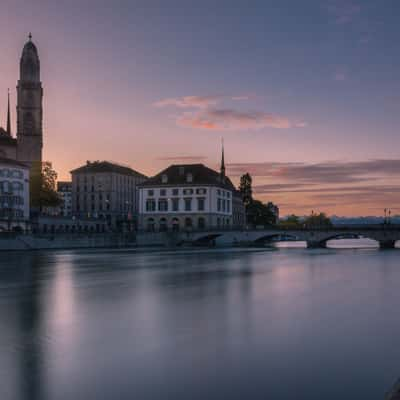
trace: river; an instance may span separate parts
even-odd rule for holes
[[[0,400],[114,400],[273,399],[341,400],[346,399],[380,400],[400,376],[400,250],[383,251],[367,247],[352,249],[346,244],[334,249],[308,250],[300,247],[271,249],[225,249],[139,252],[111,250],[0,253]]]

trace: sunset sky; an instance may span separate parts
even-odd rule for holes
[[[314,210],[340,215],[382,215],[385,206],[400,214],[400,34],[399,22],[400,4],[398,0],[356,0],[352,1],[282,0],[243,1],[105,0],[2,0],[0,15],[0,125],[6,124],[7,87],[11,88],[13,131],[15,135],[15,105],[20,53],[30,30],[39,52],[44,93],[44,159],[51,160],[61,179],[69,179],[69,171],[88,160],[105,159],[129,165],[149,176],[172,163],[201,162],[216,168],[220,158],[221,137],[224,137],[227,171],[236,183],[241,174],[248,171],[252,174],[256,195],[264,200],[272,200],[280,206],[282,214],[294,213],[307,214]]]

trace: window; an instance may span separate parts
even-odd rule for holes
[[[172,188],[172,195],[174,196],[178,196],[179,194],[179,189],[178,188],[174,188],[173,190]]]
[[[217,211],[221,211],[221,200],[222,199],[218,198],[217,203]]]
[[[160,189],[160,196],[166,196],[166,189]]]
[[[185,218],[185,227],[188,228],[192,228],[192,219],[190,218]]]
[[[161,211],[168,211],[168,203],[167,199],[159,199],[158,204],[158,210]]]
[[[167,183],[168,181],[168,176],[165,174],[163,174],[161,178],[162,183]]]
[[[217,194],[220,195],[221,195],[221,190],[219,189],[217,189]]]
[[[152,232],[156,231],[155,230],[155,223],[153,218],[149,218],[147,221],[147,231]]]
[[[12,177],[16,179],[21,179],[23,178],[23,174],[22,171],[17,170],[13,170],[12,173]]]
[[[222,211],[225,212],[226,210],[226,201],[224,198],[222,201]]]
[[[192,182],[193,180],[193,175],[190,173],[189,172],[186,176],[186,181],[188,182]]]
[[[183,189],[183,194],[185,195],[189,195],[193,194],[193,189]]]
[[[175,232],[179,231],[179,219],[177,218],[173,218],[172,223],[172,228],[173,232]]]
[[[205,219],[203,217],[199,217],[198,222],[198,228],[200,229],[204,229],[205,227]]]
[[[207,189],[203,188],[199,188],[197,189],[196,190],[196,194],[205,194],[207,193]]]
[[[229,198],[231,197],[231,193],[229,192],[226,193],[228,199]]]
[[[172,198],[172,211],[179,211],[179,198]]]
[[[190,198],[186,198],[184,199],[185,207],[185,211],[191,211],[192,209],[192,199]]]
[[[146,202],[146,211],[149,212],[154,212],[156,208],[156,204],[154,199],[148,199]]]
[[[154,196],[154,190],[148,190],[147,192],[148,196]]]
[[[230,213],[230,202],[228,199],[226,202],[226,212]]]
[[[161,218],[159,222],[159,231],[162,232],[166,232],[168,230],[167,227],[167,222],[166,218]]]
[[[204,211],[205,207],[205,199],[203,198],[198,198],[197,201],[198,207],[198,211]]]
[[[13,181],[12,186],[13,191],[18,191],[23,190],[23,184],[20,182],[14,182]]]

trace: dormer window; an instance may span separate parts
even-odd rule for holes
[[[192,182],[193,180],[193,175],[190,173],[189,172],[186,176],[186,182]]]
[[[168,181],[168,176],[165,174],[164,173],[161,177],[162,184],[163,183],[167,183]]]

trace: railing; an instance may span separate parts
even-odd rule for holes
[[[332,226],[300,226],[296,227],[286,226],[259,226],[253,227],[249,226],[243,227],[239,226],[207,227],[201,229],[197,228],[181,228],[178,230],[174,230],[171,228],[164,230],[154,230],[138,229],[138,233],[185,233],[228,232],[243,232],[264,231],[289,232],[294,232],[325,231],[338,232],[379,231],[383,230],[388,231],[396,231],[400,230],[400,224],[373,224],[369,225],[348,225],[340,226],[336,225]]]

